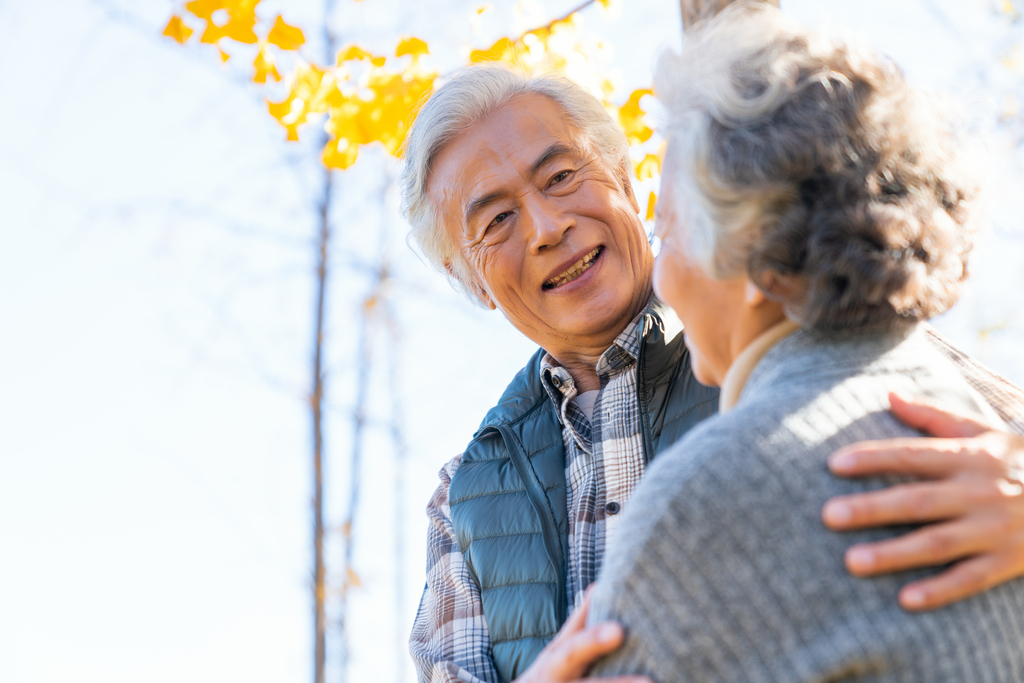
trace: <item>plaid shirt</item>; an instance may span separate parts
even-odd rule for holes
[[[640,436],[639,408],[636,402],[636,358],[639,347],[638,316],[601,357],[596,368],[602,385],[590,421],[574,402],[577,392],[571,376],[548,355],[542,363],[543,383],[561,418],[565,448],[569,519],[569,564],[568,589],[571,603],[578,606],[584,589],[596,578],[607,542],[622,510],[643,473],[644,461]],[[479,591],[458,548],[450,514],[448,494],[450,482],[461,461],[461,454],[450,461],[439,473],[441,482],[428,504],[427,583],[410,638],[410,649],[421,681],[442,682],[497,683],[501,680],[491,659],[490,642]],[[1024,434],[1024,391],[962,353],[932,329],[928,331],[937,347],[957,365],[967,382],[983,396],[1013,433]]]

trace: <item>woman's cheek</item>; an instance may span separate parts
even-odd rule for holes
[[[677,307],[679,302],[680,286],[674,252],[669,241],[664,239],[654,264],[654,288],[657,296],[663,301],[676,310],[678,316],[681,312]]]

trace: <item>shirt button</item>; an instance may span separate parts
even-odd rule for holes
[[[557,388],[560,389],[562,385],[562,379],[557,375],[552,375],[551,380],[552,384]]]
[[[621,507],[619,503],[615,502],[610,502],[605,505],[605,510],[606,514],[611,515],[615,515],[620,511]]]

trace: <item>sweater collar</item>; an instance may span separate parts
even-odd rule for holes
[[[719,400],[719,412],[724,413],[729,411],[737,404],[752,371],[769,350],[782,340],[800,329],[800,325],[787,318],[765,331],[744,348],[729,367],[723,380]]]

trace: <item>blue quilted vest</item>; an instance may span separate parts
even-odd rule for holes
[[[540,365],[545,351],[539,350],[511,382],[497,405],[489,411],[465,452],[449,489],[451,515],[460,549],[480,589],[496,668],[504,681],[511,681],[523,672],[557,632],[568,615],[566,583],[568,549],[565,457],[561,426],[555,408],[541,383]],[[644,454],[647,462],[717,410],[718,390],[702,386],[693,377],[680,323],[669,308],[655,301],[646,311],[637,332],[643,336],[638,359],[638,397],[643,423]]]

